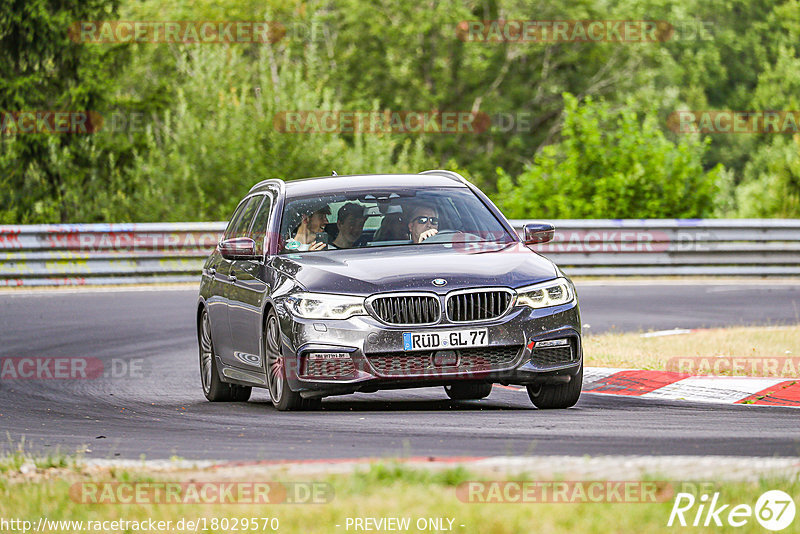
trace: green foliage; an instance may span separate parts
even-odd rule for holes
[[[800,1],[692,0],[592,0],[528,3],[511,0],[483,2],[388,0],[380,4],[356,0],[332,3],[319,0],[206,0],[166,3],[159,0],[9,0],[0,4],[0,110],[91,110],[106,118],[102,132],[92,135],[0,134],[0,224],[15,223],[185,220],[223,219],[250,185],[266,177],[292,178],[331,173],[417,171],[426,168],[458,168],[473,182],[498,198],[511,215],[604,217],[797,216],[797,144],[776,135],[709,135],[710,142],[671,133],[666,119],[673,110],[798,110],[800,85]],[[273,44],[190,45],[166,44],[80,44],[69,40],[68,27],[78,20],[107,20],[119,17],[125,20],[270,20],[285,26],[283,38]],[[383,135],[287,134],[274,129],[275,116],[284,110],[478,111],[492,118],[491,128],[481,133]],[[664,20],[676,29],[659,43],[578,42],[469,42],[458,30],[460,22],[494,20]]]
[[[745,169],[745,179],[736,191],[737,216],[748,218],[779,217],[800,218],[800,134],[790,138],[781,136],[775,138],[771,144],[763,146],[752,158]]]
[[[352,475],[349,480],[349,490],[355,493],[370,493],[375,487],[405,484],[421,484],[427,486],[435,485],[455,487],[462,483],[475,479],[475,475],[467,470],[462,466],[438,471],[410,467],[402,463],[394,461],[372,463],[367,470],[359,470]]]
[[[113,85],[115,66],[122,60],[118,49],[86,47],[70,40],[68,30],[72,21],[104,19],[115,15],[117,0],[70,0],[57,2],[48,0],[13,0],[0,3],[0,89],[0,110],[5,112],[24,111],[96,111],[103,108]],[[101,148],[90,135],[15,134],[0,141],[0,222],[60,222],[79,218],[82,214],[81,205],[105,176],[102,161]]]
[[[612,110],[610,104],[587,99],[583,105],[573,95],[565,94],[565,114],[561,142],[546,146],[515,181],[499,168],[498,193],[495,199],[501,210],[510,217],[519,218],[543,217],[550,218],[629,218],[702,217],[712,213],[720,168],[705,172],[701,166],[704,143],[691,137],[682,137],[676,144],[667,139],[659,127],[655,113],[648,113],[641,119],[631,109]]]
[[[23,466],[30,468],[42,469],[59,468],[75,468],[80,458],[62,453],[58,450],[49,453],[45,455],[36,455],[26,450],[26,444],[24,436],[15,444],[11,438],[10,433],[6,431],[7,451],[0,455],[0,478],[4,473],[20,471]]]
[[[195,48],[182,55],[176,66],[176,105],[155,123],[145,125],[143,147],[136,150],[131,167],[120,175],[121,179],[108,202],[126,219],[177,221],[200,219],[226,219],[242,196],[255,182],[274,177],[288,180],[310,176],[325,176],[335,170],[340,174],[379,172],[410,172],[425,166],[428,160],[419,143],[404,142],[396,136],[357,135],[347,140],[343,134],[281,132],[274,121],[286,110],[333,110],[341,107],[328,90],[317,91],[306,82],[315,67],[289,61],[273,77],[267,53],[260,53],[256,62],[246,59],[239,48]]]

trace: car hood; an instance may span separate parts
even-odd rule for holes
[[[502,286],[515,288],[555,278],[558,274],[554,263],[518,243],[502,245],[490,245],[478,251],[465,251],[446,244],[334,250],[315,253],[289,254],[276,257],[272,262],[273,267],[294,278],[309,291],[363,295],[365,296],[379,292],[421,290],[443,293],[459,288],[482,286]],[[445,286],[438,288],[431,283],[436,277],[448,281]]]

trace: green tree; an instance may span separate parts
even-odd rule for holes
[[[565,108],[561,141],[545,147],[515,180],[499,168],[498,193],[494,199],[507,216],[515,218],[665,218],[705,217],[712,214],[722,172],[721,165],[705,173],[701,161],[706,144],[695,138],[683,137],[676,144],[667,139],[659,127],[655,113],[648,113],[642,119],[629,109],[613,110],[609,104],[588,99],[582,104],[572,95],[564,94]]]
[[[305,176],[316,174],[450,167],[462,168],[471,180],[490,193],[498,189],[498,167],[509,207],[516,201],[508,183],[525,183],[533,173],[591,201],[563,200],[563,208],[540,207],[555,212],[678,216],[689,213],[774,216],[796,213],[779,199],[793,199],[796,153],[793,142],[768,135],[709,135],[710,143],[667,131],[666,119],[674,110],[798,110],[800,9],[798,0],[688,0],[579,0],[575,2],[500,0],[458,2],[454,0],[388,0],[380,5],[362,0],[205,0],[165,3],[160,0],[6,0],[0,9],[0,110],[94,110],[107,118],[106,128],[95,135],[20,135],[0,137],[0,223],[221,218],[251,183],[262,176]],[[494,124],[484,133],[383,135],[281,134],[271,126],[276,113],[292,109],[468,110],[489,114]],[[124,20],[271,20],[287,28],[284,37],[271,45],[81,44],[69,41],[67,29],[74,21],[114,19],[118,10]],[[665,42],[470,42],[459,29],[464,21],[509,20],[664,20],[676,28]],[[597,139],[625,147],[603,157],[595,145]],[[570,155],[587,152],[595,166],[581,167]],[[567,92],[586,105],[565,112]],[[553,163],[576,174],[557,178]],[[598,133],[577,120],[604,124]],[[630,138],[614,137],[622,127],[630,129]],[[145,117],[134,125],[124,117]],[[682,179],[691,192],[679,193]],[[711,195],[705,187],[716,177]],[[112,120],[123,116],[121,130]]]
[[[800,218],[800,134],[789,138],[781,135],[774,137],[769,145],[764,145],[752,158],[745,168],[743,181],[736,190],[736,216],[748,218]]]
[[[22,111],[88,111],[99,112],[106,106],[113,91],[114,73],[126,59],[119,49],[90,47],[69,40],[69,27],[74,21],[114,18],[118,0],[6,0],[0,4],[0,89],[0,111],[11,113]],[[0,138],[0,222],[59,222],[73,220],[81,209],[82,195],[102,185],[105,160],[102,149],[91,136],[74,134],[14,133]]]
[[[115,209],[108,216],[131,220],[173,221],[226,219],[242,196],[257,182],[267,178],[295,179],[310,176],[330,175],[333,169],[342,174],[385,172],[416,172],[432,163],[419,142],[413,143],[394,135],[348,135],[344,133],[286,133],[276,126],[276,118],[283,112],[294,110],[334,110],[342,108],[330,91],[309,83],[319,67],[309,54],[303,62],[282,58],[276,61],[269,48],[262,49],[255,62],[240,48],[232,47],[192,47],[180,54],[172,77],[176,98],[174,106],[162,116],[143,125],[145,143],[136,152],[131,165],[119,174],[105,204]]]
[[[650,83],[659,73],[664,56],[660,43],[628,44],[609,42],[472,42],[461,29],[466,21],[513,20],[568,20],[653,18],[648,3],[591,1],[534,3],[509,0],[483,2],[392,0],[378,5],[360,0],[344,0],[322,20],[329,32],[329,79],[341,101],[360,107],[377,100],[381,108],[406,110],[413,109],[466,110],[485,113],[492,118],[492,126],[487,132],[424,136],[426,147],[442,165],[455,157],[470,173],[474,182],[489,191],[495,190],[494,168],[500,166],[515,176],[538,150],[557,139],[563,105],[561,93],[610,98],[628,94]]]

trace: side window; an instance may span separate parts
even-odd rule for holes
[[[272,199],[269,195],[265,195],[264,200],[258,212],[255,217],[251,232],[251,237],[256,241],[256,253],[259,255],[263,255],[265,251],[265,239],[267,236],[269,221],[272,205]]]
[[[237,207],[230,219],[225,231],[223,235],[223,240],[231,239],[233,232],[234,228],[237,222],[241,217],[242,213],[247,205],[247,202],[241,202]]]
[[[234,224],[229,238],[247,237],[249,229],[257,209],[263,198],[263,196],[259,195],[250,198],[244,207],[241,214]]]

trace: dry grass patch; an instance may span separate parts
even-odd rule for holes
[[[587,366],[631,368],[639,369],[695,371],[695,374],[706,374],[744,376],[772,376],[797,378],[800,371],[800,325],[782,327],[742,327],[699,330],[690,333],[655,337],[645,337],[640,333],[587,335],[584,339],[584,353]]]

